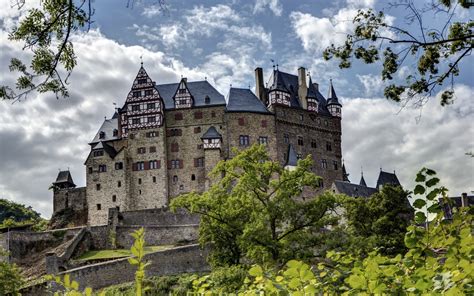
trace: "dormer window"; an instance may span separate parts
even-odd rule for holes
[[[183,78],[180,83],[176,92],[173,99],[174,99],[175,103],[175,108],[191,108],[193,104],[193,100],[192,96],[187,87],[185,78]]]
[[[101,131],[99,134],[99,139],[104,139],[105,137],[105,132]]]
[[[205,104],[210,104],[210,97],[206,95],[205,100]]]
[[[118,136],[118,131],[119,130],[115,129],[113,131],[113,136],[116,137]]]

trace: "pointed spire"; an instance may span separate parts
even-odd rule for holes
[[[328,96],[327,104],[334,104],[341,105],[338,100],[338,98],[335,91],[333,86],[332,79],[330,79],[330,86]]]
[[[287,157],[285,166],[296,167],[297,165],[298,157],[296,152],[291,144],[289,144],[288,149]]]
[[[343,159],[342,169],[343,177],[343,181],[350,182],[350,180],[348,178],[349,175],[346,170],[344,161]]]
[[[360,185],[366,187],[367,187],[367,185],[363,176],[363,174],[361,171],[361,178],[359,184]]]
[[[317,100],[317,91],[314,86],[312,80],[311,75],[309,78],[309,85],[308,90],[307,97],[312,98],[316,98]]]

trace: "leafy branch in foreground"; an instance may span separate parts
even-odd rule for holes
[[[67,83],[69,77],[77,63],[72,42],[69,40],[72,34],[90,24],[93,11],[90,0],[73,1],[69,0],[46,0],[41,2],[41,7],[30,9],[25,18],[21,20],[19,24],[9,35],[9,40],[24,42],[23,50],[32,50],[33,56],[29,68],[19,58],[12,58],[9,67],[10,71],[19,73],[16,83],[17,92],[8,86],[0,86],[0,98],[18,101],[26,98],[29,93],[36,91],[42,93],[51,91],[58,97],[68,97]],[[24,7],[24,0],[17,1],[18,10]]]
[[[414,59],[417,63],[417,71],[411,71],[405,78],[405,83],[392,83],[385,88],[384,93],[387,98],[398,102],[403,101],[405,106],[415,97],[415,106],[420,106],[424,104],[428,97],[432,95],[437,87],[442,85],[447,81],[451,81],[451,87],[443,92],[441,96],[441,106],[452,103],[454,96],[453,86],[455,77],[458,76],[462,60],[471,54],[474,46],[474,35],[472,31],[474,21],[452,21],[459,9],[467,9],[470,5],[464,0],[433,0],[429,6],[418,8],[413,0],[395,2],[391,7],[404,9],[409,12],[405,19],[409,22],[407,28],[392,25],[385,17],[384,13],[371,10],[360,10],[353,20],[355,27],[354,33],[348,34],[344,45],[335,47],[334,43],[324,51],[324,58],[328,60],[334,58],[338,59],[340,68],[351,68],[353,58],[369,64],[382,60],[383,67],[381,73],[382,81],[392,81],[396,72],[400,70],[405,61],[410,61]],[[437,28],[427,28],[423,22],[423,17],[427,12],[437,16],[444,15],[447,19]],[[412,28],[419,30],[420,34]]]

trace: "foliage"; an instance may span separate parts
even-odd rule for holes
[[[242,257],[260,263],[268,261],[281,262],[293,258],[302,258],[313,254],[315,248],[320,242],[321,229],[336,222],[335,216],[328,215],[335,205],[335,197],[330,194],[323,194],[305,201],[303,191],[305,187],[317,188],[320,179],[310,171],[312,163],[310,156],[298,162],[296,169],[291,171],[284,168],[277,162],[271,161],[264,145],[255,145],[238,154],[231,159],[219,162],[210,174],[214,182],[210,189],[203,193],[192,192],[174,199],[171,204],[172,209],[183,208],[201,215],[199,239],[202,245],[212,245],[211,256],[211,263],[217,266],[240,264]]]
[[[135,273],[135,285],[136,295],[139,296],[143,295],[143,292],[147,290],[147,287],[143,288],[143,283],[145,276],[145,269],[150,263],[144,260],[145,252],[145,243],[144,234],[145,232],[143,227],[142,227],[131,234],[135,240],[130,250],[133,256],[133,257],[129,258],[128,260],[131,265],[137,266],[137,269]]]
[[[19,291],[19,287],[21,287],[24,283],[24,281],[17,266],[15,264],[11,264],[6,261],[4,261],[0,258],[0,295],[20,295]],[[5,257],[9,256],[7,252],[0,248],[0,257]]]
[[[15,89],[5,85],[0,87],[0,99],[16,100],[26,99],[28,94],[35,90],[40,93],[53,92],[57,98],[68,96],[68,79],[77,63],[74,47],[71,38],[73,34],[82,31],[89,31],[94,11],[92,0],[42,0],[38,8],[30,9],[15,28],[9,33],[9,40],[24,42],[23,49],[31,51],[33,55],[29,67],[20,59],[15,57],[11,59],[9,67],[10,71],[18,73]],[[161,11],[166,11],[165,0],[158,0],[153,4],[158,4]],[[26,0],[16,0],[16,5],[19,10],[23,9]],[[127,7],[132,7],[137,0],[127,0]]]
[[[202,293],[211,290],[213,294],[220,295],[227,293],[231,293],[237,291],[242,287],[247,276],[247,268],[241,265],[235,265],[228,267],[222,267],[216,268],[208,275],[203,276],[198,278],[197,276],[193,283],[193,288],[195,292]]]
[[[324,51],[324,59],[338,58],[340,68],[351,68],[353,58],[370,64],[382,60],[383,67],[381,72],[382,80],[387,81],[393,81],[395,73],[400,70],[404,63],[414,59],[417,63],[416,71],[409,71],[405,83],[392,83],[386,87],[384,93],[387,98],[395,101],[408,100],[416,96],[420,98],[415,103],[422,104],[425,100],[425,96],[431,95],[436,87],[442,85],[445,81],[449,81],[453,84],[454,78],[459,75],[459,68],[463,59],[470,55],[474,46],[473,21],[451,21],[461,8],[466,10],[469,6],[465,0],[443,0],[433,1],[430,6],[423,2],[424,8],[418,8],[413,0],[392,2],[391,7],[406,9],[408,13],[405,19],[409,21],[406,28],[394,26],[386,18],[382,11],[376,12],[370,9],[366,10],[360,10],[353,20],[355,27],[354,32],[348,35],[344,45],[335,47],[334,43]],[[439,18],[443,14],[446,18],[446,22],[438,23],[439,27],[427,28],[422,21],[426,13],[431,13]],[[441,106],[451,103],[454,97],[454,91],[452,86],[441,94]]]
[[[83,296],[81,295],[89,296],[93,296],[93,291],[90,287],[86,287],[83,292],[80,290],[78,281],[71,280],[69,274],[65,274],[63,278],[59,276],[48,275],[44,277],[47,281],[54,282],[58,286],[62,287],[62,291],[58,291],[54,292],[54,296]],[[101,296],[106,296],[103,292],[98,295]]]
[[[377,248],[382,254],[389,255],[396,255],[405,251],[404,239],[407,228],[413,218],[413,210],[408,201],[408,192],[404,190],[399,186],[385,185],[380,192],[377,192],[368,199],[347,197],[344,203],[345,214],[347,221],[348,230],[351,235],[352,243],[348,245],[361,255],[365,255],[371,250]]]
[[[25,205],[19,204],[15,202],[4,199],[0,199],[0,224],[4,223],[6,219],[10,219],[15,222],[19,222],[31,220],[36,221],[41,218],[39,213],[35,211],[30,207],[26,207]]]
[[[253,266],[249,271],[249,277],[246,281],[246,285],[241,288],[239,295],[256,295],[262,293],[280,295],[312,295],[316,294],[333,295],[383,295],[387,294],[404,295],[472,295],[474,291],[474,275],[473,250],[474,242],[472,231],[473,216],[472,209],[461,209],[455,212],[451,221],[443,220],[443,211],[437,202],[427,209],[429,213],[436,214],[436,218],[428,223],[423,211],[416,214],[417,223],[427,223],[426,227],[415,224],[409,226],[405,238],[407,252],[393,257],[382,255],[376,251],[370,253],[365,259],[343,252],[328,252],[325,260],[312,267],[302,262],[293,260],[289,261],[284,269],[276,272],[272,269],[265,269],[258,265]],[[442,202],[448,202],[445,187],[434,187],[440,182],[433,170],[423,168],[417,176],[416,195],[424,195],[427,200],[433,201],[440,197]],[[206,287],[198,286],[199,291],[207,291]],[[417,208],[423,208],[419,202]]]

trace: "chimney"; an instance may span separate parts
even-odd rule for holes
[[[313,83],[313,87],[318,91],[319,91],[319,84],[317,83]]]
[[[468,200],[467,193],[462,193],[461,196],[461,207],[467,207],[468,205]]]
[[[265,91],[263,79],[263,71],[261,67],[257,67],[255,70],[255,77],[256,85],[255,92],[257,97],[265,104],[266,104]]]
[[[185,77],[181,79],[186,83],[187,83],[187,78]]]
[[[306,100],[308,90],[306,82],[306,71],[304,67],[300,67],[298,70],[298,95],[300,104],[303,109],[307,109],[307,98]]]

